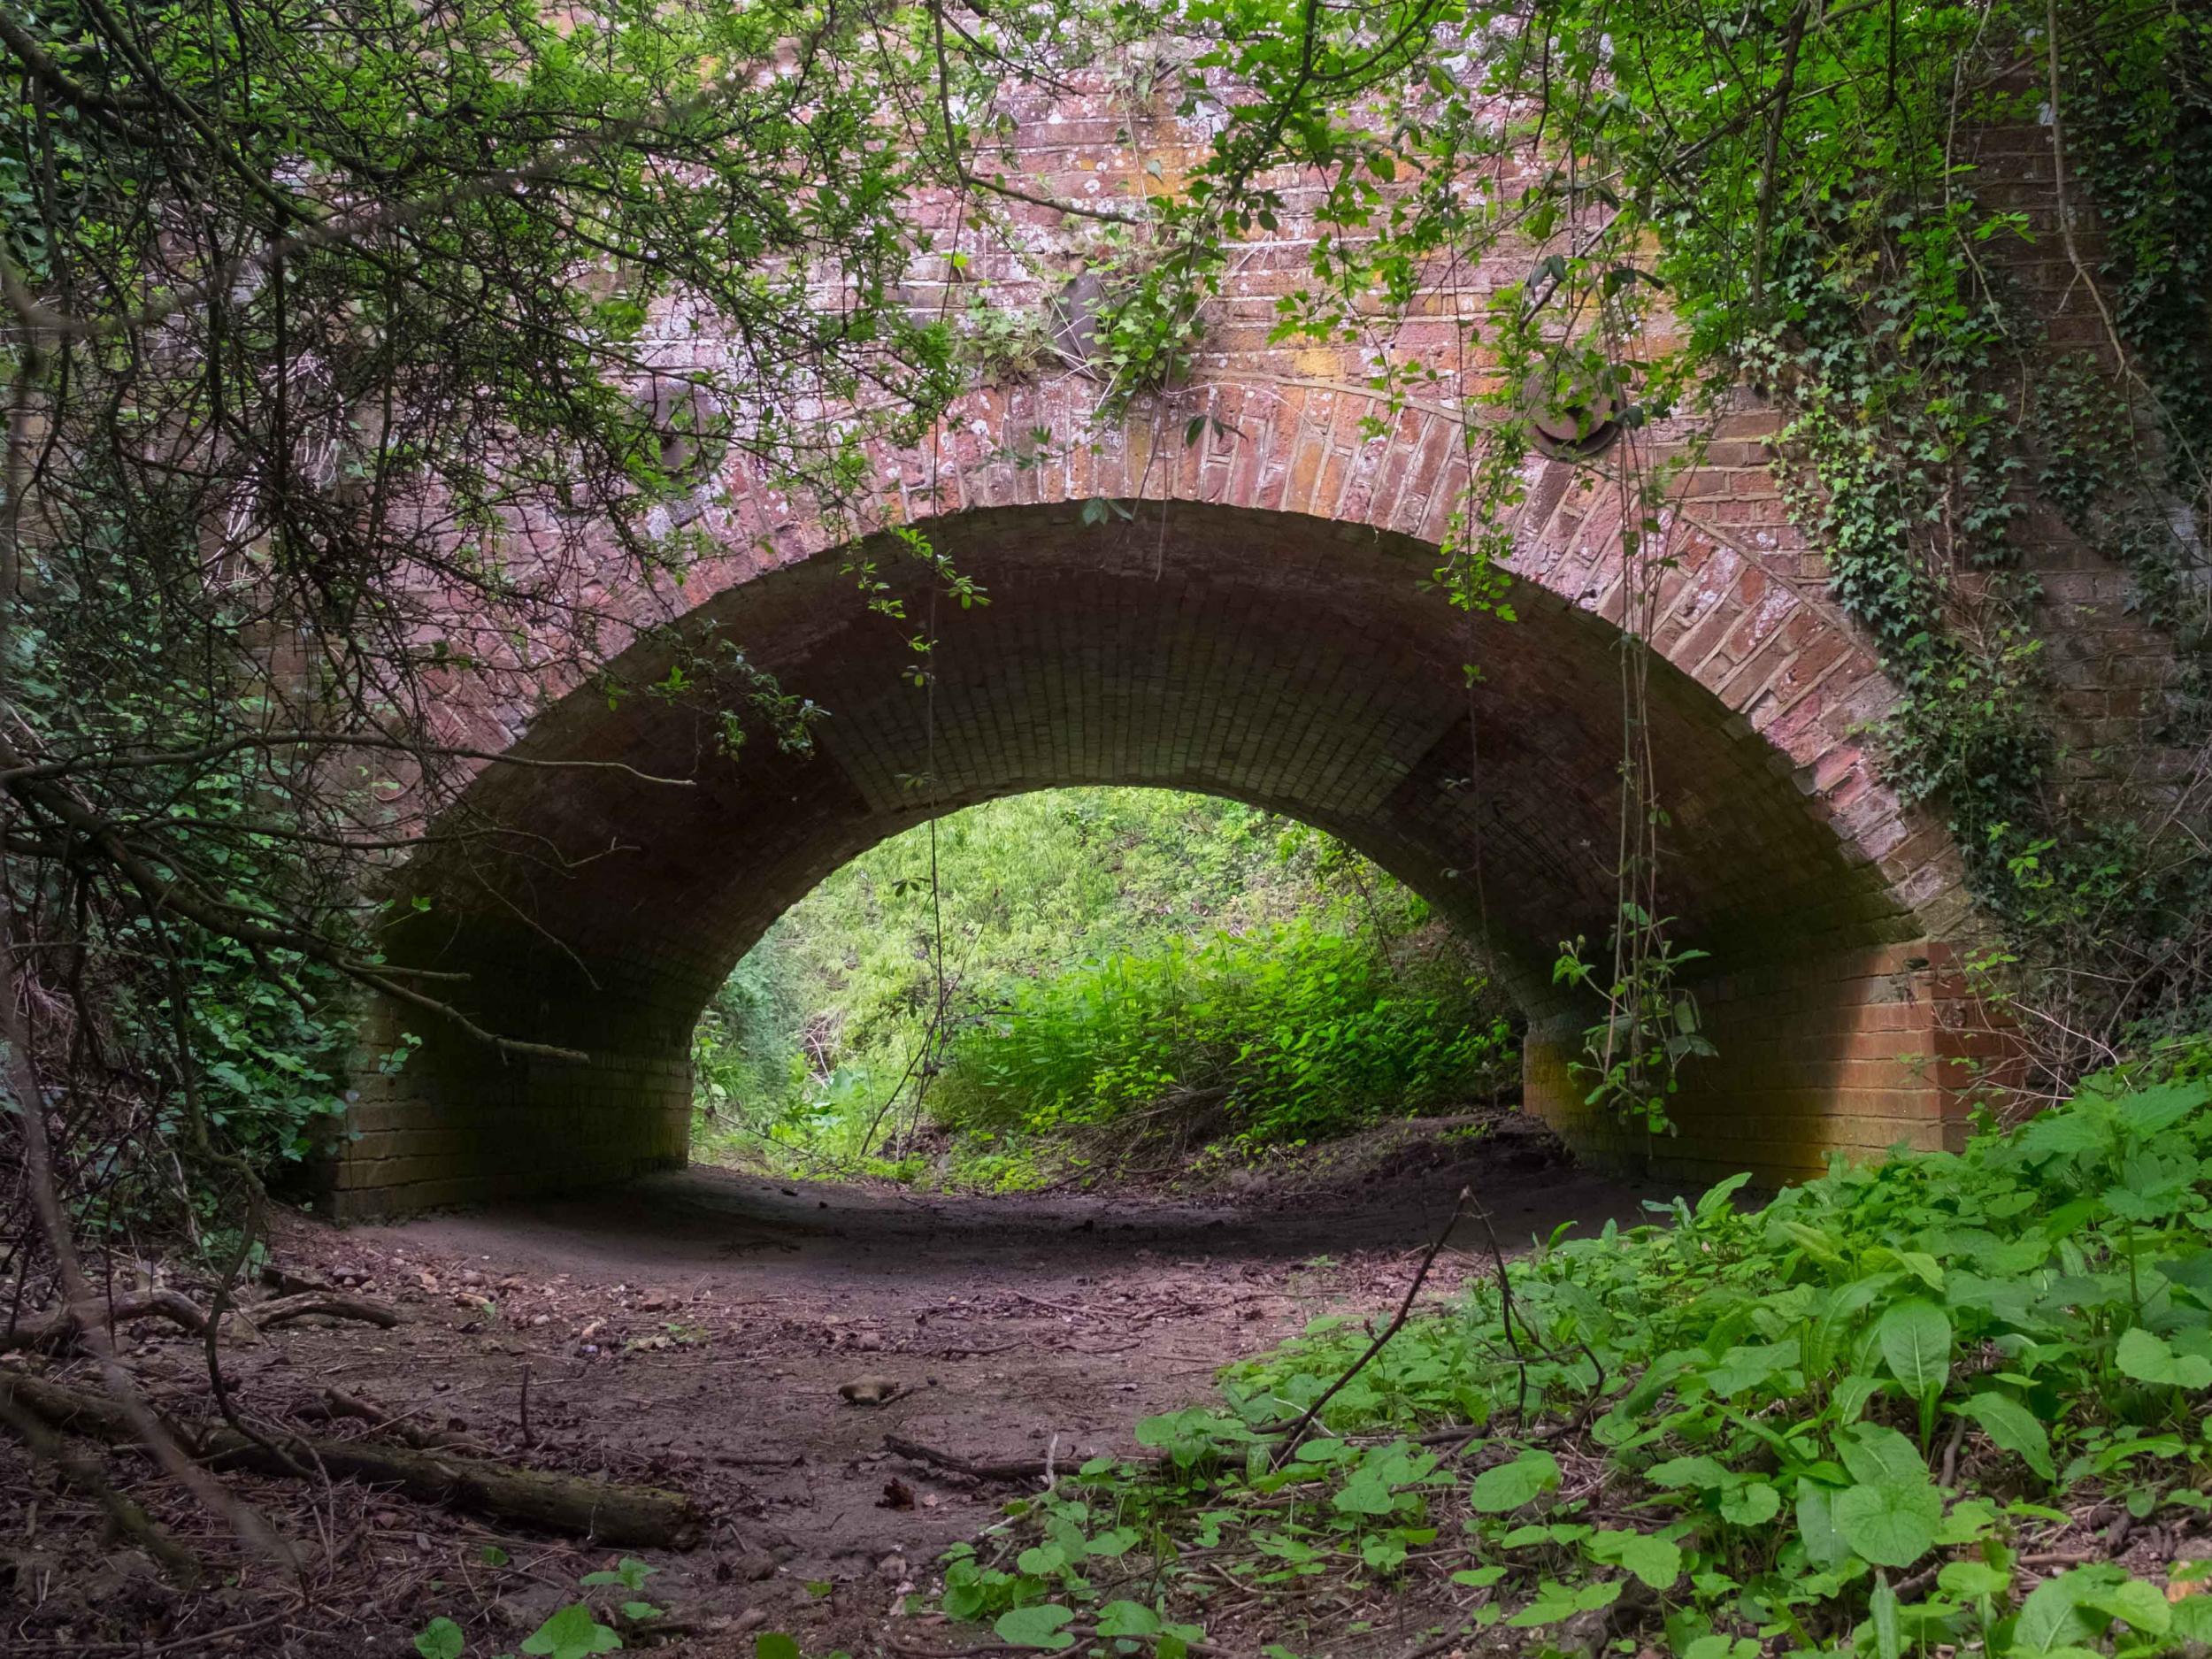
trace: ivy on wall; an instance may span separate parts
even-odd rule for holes
[[[1606,386],[1627,442],[1592,465],[1622,496],[1632,587],[1667,565],[1660,525],[1710,422],[1747,386],[1777,401],[1785,417],[1777,461],[1793,518],[1824,557],[1834,597],[1868,634],[1899,696],[1880,733],[1889,781],[1947,820],[2004,943],[1982,957],[1994,996],[2022,998],[2054,1087],[2147,1030],[2201,1024],[2212,1009],[2207,861],[2177,826],[2204,788],[2206,485],[2212,407],[2200,394],[2212,364],[2212,20],[2140,0],[1981,0],[1976,4],[1547,0],[1530,10],[1409,3],[1345,16],[1295,0],[1211,0],[1192,14],[1209,42],[1195,68],[1243,89],[1175,213],[1225,241],[1285,219],[1294,175],[1317,222],[1308,284],[1282,303],[1280,336],[1370,345],[1375,390],[1399,400],[1467,375],[1471,489],[1438,576],[1447,595],[1474,614],[1497,611],[1540,388]],[[2054,512],[2092,552],[2131,573],[2134,612],[2170,643],[2173,673],[2145,691],[2144,736],[2179,743],[2156,790],[2132,789],[2125,756],[2098,752],[2130,718],[2129,685],[2091,688],[2110,703],[2064,718],[2039,548]],[[1648,829],[1665,817],[1639,766],[1632,685],[1624,732],[1623,892],[1614,979],[1577,966],[1615,1010],[1592,1043],[1601,1092],[1620,1019],[1676,1008],[1641,981],[1671,960],[1650,893]],[[2056,219],[2004,204],[1975,159],[1982,134],[2039,126],[2055,158],[2023,175],[2047,186]],[[1477,296],[1453,355],[1399,345],[1401,322],[1435,311],[1435,283],[1486,261],[1526,273]],[[2063,313],[2099,319],[2095,340],[2054,337],[2049,295],[2024,291],[2016,272],[2062,255],[2073,270]]]

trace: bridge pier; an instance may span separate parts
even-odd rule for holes
[[[1600,1169],[1681,1182],[1688,1193],[1742,1170],[1773,1186],[1820,1174],[1832,1153],[1875,1159],[1893,1148],[1957,1149],[1985,1068],[2001,1059],[2001,1040],[1979,1025],[1949,948],[1924,941],[1832,953],[1718,975],[1690,987],[1717,1056],[1687,1062],[1671,1112],[1680,1133],[1655,1138],[1585,1102],[1587,1083],[1573,1071],[1587,1015],[1559,1012],[1532,1021],[1524,1051],[1524,1109],[1553,1125],[1579,1156]],[[603,1186],[687,1162],[692,1105],[688,1049],[595,1056],[589,1064],[501,1057],[457,1038],[434,1036],[396,1073],[364,1065],[345,1140],[331,1164],[326,1203],[337,1219],[357,1220],[445,1206],[528,1198]],[[364,1048],[388,1050],[393,1030]]]
[[[534,1197],[611,1185],[652,1171],[683,1167],[687,1159],[692,1106],[692,1072],[687,1047],[660,1053],[598,1054],[586,1065],[546,1059],[505,1059],[460,1037],[426,1030],[419,1018],[401,1025],[389,1008],[378,1008],[365,1019],[345,1129],[324,1171],[322,1206],[335,1220],[358,1221],[439,1208]],[[398,1045],[401,1029],[423,1031],[425,1043],[395,1072],[379,1063]]]
[[[1985,1026],[1948,946],[1923,940],[1768,964],[1690,985],[1716,1056],[1686,1062],[1671,1113],[1680,1133],[1653,1137],[1585,1100],[1589,1083],[1571,1069],[1581,1056],[1584,1020],[1567,1013],[1532,1024],[1524,1053],[1524,1110],[1546,1118],[1582,1157],[1601,1167],[1680,1181],[1690,1193],[1743,1170],[1770,1186],[1820,1175],[1832,1153],[1872,1160],[1895,1148],[1955,1150],[1962,1144],[1972,1104],[2004,1054],[2001,1038]]]

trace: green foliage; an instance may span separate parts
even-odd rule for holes
[[[778,923],[731,977],[701,1022],[695,1046],[702,1117],[696,1142],[716,1155],[813,1173],[828,1165],[910,1179],[919,1159],[880,1155],[895,1133],[910,1146],[918,1114],[958,1132],[949,1158],[954,1179],[1006,1187],[1035,1185],[1071,1147],[1069,1132],[1103,1126],[1164,1105],[1163,1130],[1248,1133],[1257,1141],[1298,1140],[1495,1082],[1475,1068],[1506,1057],[1496,1000],[1470,986],[1471,956],[1405,890],[1331,836],[1228,802],[1149,789],[1071,789],[1017,797],[954,814],[938,824],[935,884],[926,828],[887,841],[829,878]],[[935,1032],[939,938],[944,940],[947,1018]],[[1171,1009],[1183,1031],[1159,1029]]]
[[[949,1054],[937,1111],[958,1127],[1040,1133],[1066,1124],[1104,1124],[1154,1105],[1203,1094],[1218,1100],[1236,1133],[1255,1146],[1327,1138],[1391,1112],[1403,1114],[1470,1097],[1494,1079],[1511,1036],[1502,1019],[1483,1016],[1479,983],[1450,982],[1456,961],[1425,977],[1400,970],[1368,939],[1321,932],[1303,920],[1240,936],[1219,934],[1194,944],[1173,939],[1149,953],[1118,955],[1018,989],[1005,1012],[961,1034]]]
[[[1049,1605],[1060,1627],[1081,1632],[1121,1583],[1161,1586],[1159,1615],[1294,1585],[1302,1595],[1422,1575],[1474,1590],[1473,1624],[1561,1632],[1641,1586],[1624,1626],[1681,1655],[1976,1653],[2153,1655],[2212,1640],[2212,1601],[2095,1564],[2041,1577],[2028,1560],[2077,1515],[2106,1505],[2198,1525],[2212,1497],[2212,1078],[2193,1058],[2093,1078],[2074,1102],[2011,1133],[1984,1128],[1959,1155],[1898,1151],[1877,1168],[1847,1163],[1747,1213],[1732,1201],[1744,1177],[1659,1210],[1668,1224],[1552,1240],[1506,1267],[1509,1311],[1494,1279],[1471,1280],[1459,1310],[1417,1317],[1329,1399],[1310,1439],[1288,1448],[1276,1439],[1369,1346],[1365,1335],[1325,1320],[1288,1348],[1227,1370],[1221,1406],[1169,1413],[1137,1426],[1158,1463],[1095,1459],[1046,1497],[1018,1504],[987,1555],[964,1547],[948,1559],[944,1609],[963,1619]]]
[[[519,1645],[521,1653],[542,1659],[591,1659],[592,1655],[620,1650],[624,1644],[615,1630],[599,1623],[588,1605],[579,1602],[560,1609]]]

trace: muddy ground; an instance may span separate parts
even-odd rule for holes
[[[1226,1203],[1083,1197],[925,1197],[691,1169],[606,1194],[347,1230],[288,1219],[276,1254],[286,1269],[388,1300],[404,1317],[393,1330],[311,1322],[223,1348],[223,1365],[251,1418],[329,1432],[312,1420],[334,1387],[416,1428],[464,1435],[505,1457],[680,1487],[711,1507],[715,1524],[698,1549],[636,1553],[658,1569],[648,1594],[685,1633],[659,1652],[751,1655],[757,1631],[789,1631],[810,1655],[961,1647],[957,1633],[900,1613],[943,1548],[987,1525],[1022,1485],[981,1481],[885,1449],[893,1435],[979,1463],[1038,1459],[1069,1469],[1097,1451],[1133,1451],[1136,1420],[1205,1397],[1217,1366],[1294,1333],[1317,1314],[1394,1308],[1463,1184],[1471,1187],[1509,1247],[1570,1221],[1639,1220],[1643,1194],[1574,1169],[1523,1119],[1470,1135],[1463,1124],[1393,1130],[1302,1179],[1282,1172]],[[238,1583],[189,1595],[167,1588],[134,1552],[102,1537],[91,1505],[0,1448],[0,1586],[9,1600],[0,1652],[403,1655],[433,1615],[457,1621],[474,1655],[511,1652],[611,1552],[518,1532],[342,1485],[244,1481],[310,1563],[295,1585],[248,1563]],[[188,1419],[208,1413],[206,1366],[197,1340],[150,1325],[123,1332],[132,1366],[167,1409]],[[125,1456],[110,1466],[161,1517],[221,1557],[220,1527]],[[1422,1294],[1446,1299],[1486,1246],[1479,1226],[1463,1221]],[[840,1388],[858,1382],[895,1387],[887,1405],[849,1404]]]

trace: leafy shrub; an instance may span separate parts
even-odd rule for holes
[[[1380,1116],[1466,1098],[1491,1085],[1511,1035],[1454,956],[1400,967],[1370,938],[1325,932],[1302,919],[1240,937],[1220,933],[1197,944],[1171,939],[1144,953],[1121,953],[1018,989],[1006,1012],[964,1032],[953,1046],[936,1110],[956,1126],[1041,1133],[1069,1124],[1108,1124],[1147,1107],[1217,1097],[1240,1134],[1253,1145],[1277,1144],[1336,1135]]]
[[[827,878],[762,938],[703,1015],[695,1038],[695,1155],[795,1173],[916,1178],[933,1164],[946,1179],[1003,1190],[1039,1186],[1090,1154],[1053,1131],[1114,1119],[1126,1105],[1169,1107],[1148,1123],[1177,1130],[1232,1122],[1221,1065],[1250,1044],[1234,1106],[1266,1118],[1262,1138],[1293,1141],[1457,1094],[1458,1050],[1484,1046],[1496,1010],[1465,984],[1477,959],[1408,890],[1326,833],[1235,803],[1148,788],[1076,788],[991,802],[940,819],[934,849],[925,827],[890,839]],[[1080,1074],[1060,1079],[1036,1050],[1035,1086],[1065,1087],[1058,1104],[992,1087],[1010,1011],[1063,978],[1138,1001],[1121,1015],[1094,1009]],[[1143,1027],[1156,1015],[1204,1027],[1206,1049],[1155,1056]],[[1211,986],[1171,984],[1176,972],[1233,966]],[[1302,922],[1306,945],[1257,943]],[[974,1130],[946,1145],[931,1123]],[[946,1021],[935,1022],[941,949]],[[1196,1010],[1225,996],[1223,1021]],[[1214,934],[1250,934],[1248,949]],[[1425,1007],[1443,1023],[1422,1027]]]
[[[2212,1561],[2160,1557],[2156,1582],[2103,1560],[2083,1530],[2115,1515],[2200,1536],[2212,1491],[2212,1062],[2201,1043],[2174,1064],[2093,1079],[2072,1102],[2007,1134],[1985,1128],[1960,1155],[1899,1152],[1878,1168],[1847,1164],[1747,1214],[1734,1203],[1744,1177],[1657,1210],[1671,1222],[1552,1243],[1506,1268],[1509,1317],[1494,1279],[1476,1279],[1458,1311],[1416,1318],[1328,1398],[1310,1434],[1294,1446],[1281,1437],[1371,1347],[1364,1331],[1319,1319],[1304,1340],[1226,1374],[1224,1407],[1170,1412],[1137,1426],[1157,1463],[1094,1459],[982,1555],[965,1550],[948,1568],[946,1610],[971,1617],[1012,1607],[1061,1608],[1079,1632],[1106,1617],[1077,1563],[1110,1547],[1118,1581],[1161,1584],[1156,1616],[1220,1618],[1228,1584],[1315,1597],[1419,1574],[1466,1589],[1468,1617],[1509,1642],[1563,1644],[1641,1626],[1682,1659],[1747,1659],[1770,1653],[2154,1655],[2212,1643]]]

